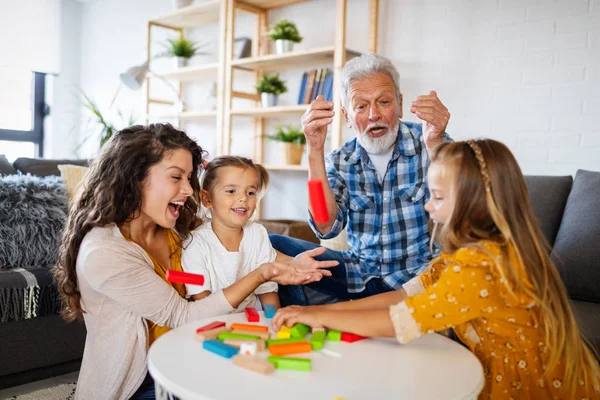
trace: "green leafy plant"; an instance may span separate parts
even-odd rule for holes
[[[298,145],[302,145],[306,143],[306,138],[301,128],[290,126],[281,126],[277,125],[279,126],[275,126],[275,133],[271,135],[266,136],[268,139],[281,142],[294,143]]]
[[[190,58],[195,55],[199,54],[200,46],[196,43],[186,39],[182,37],[178,39],[168,39],[168,43],[167,48],[170,55],[176,57]]]
[[[88,122],[95,124],[96,128],[87,136],[79,146],[80,147],[93,136],[96,136],[99,127],[99,148],[102,148],[119,129],[112,123],[106,119],[95,102],[88,96],[84,92],[80,91],[80,95],[79,100],[81,104],[91,115]],[[132,115],[126,120],[120,109],[117,112],[122,121],[122,129],[135,124],[135,117]]]
[[[269,93],[277,95],[287,92],[287,88],[284,81],[281,80],[278,73],[271,75],[264,73],[261,79],[255,86],[256,90],[260,93]]]
[[[277,24],[273,26],[269,32],[269,36],[273,41],[278,40],[288,40],[296,43],[300,43],[303,39],[300,35],[295,24],[287,19],[281,19]]]

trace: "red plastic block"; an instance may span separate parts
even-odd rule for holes
[[[323,189],[323,184],[321,180],[308,180],[308,188],[310,201],[314,222],[319,223],[326,223],[329,219],[329,215]]]
[[[248,322],[259,322],[259,315],[257,312],[256,308],[251,307],[247,307],[246,309],[245,307],[245,314]]]
[[[344,332],[342,332],[341,337],[341,341],[348,342],[350,343],[365,339],[368,337],[366,337],[350,333]]]
[[[200,274],[196,274],[177,271],[167,270],[166,277],[166,281],[174,283],[191,284],[200,286],[204,284],[204,276]]]
[[[196,330],[196,333],[204,332],[226,326],[226,323],[224,322],[219,321],[215,321],[211,323],[201,327]]]

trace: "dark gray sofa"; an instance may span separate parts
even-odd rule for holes
[[[46,304],[38,310],[40,316],[29,318],[10,318],[5,322],[0,322],[0,337],[2,341],[0,348],[0,389],[14,386],[78,370],[80,366],[86,335],[85,325],[81,323],[66,323],[55,312],[58,307],[56,288],[52,284],[52,278],[48,268],[35,268],[28,271],[36,280],[42,291],[50,289],[51,293],[44,292],[44,299],[54,298],[54,305]],[[86,165],[84,160],[53,160],[17,159],[12,165],[0,154],[0,176],[20,172],[24,174],[30,173],[39,176],[60,175],[56,165],[65,164]],[[8,298],[0,298],[0,308],[4,313],[8,308]],[[0,273],[0,279],[6,278],[7,273]],[[0,282],[0,286],[5,287],[7,282]]]

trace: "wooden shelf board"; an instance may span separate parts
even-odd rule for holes
[[[205,24],[213,23],[219,20],[220,8],[222,0],[210,0],[205,2],[191,5],[153,19],[149,22],[170,26],[176,28],[188,28],[198,26]]]
[[[311,65],[328,64],[333,62],[334,50],[333,46],[318,48],[307,50],[289,52],[281,55],[273,54],[258,57],[244,58],[232,61],[233,66],[240,69],[253,70],[263,69],[270,70],[274,70],[292,67],[297,67]],[[346,59],[350,59],[359,55],[361,53],[346,49]]]
[[[264,165],[264,166],[267,170],[276,171],[290,171],[307,172],[308,170],[308,166],[306,165]]]
[[[307,103],[303,105],[281,106],[270,107],[264,108],[259,107],[243,109],[231,109],[231,115],[236,116],[264,117],[273,117],[294,116],[298,116],[303,114],[309,106]]]
[[[257,7],[265,9],[268,9],[284,7],[290,5],[304,2],[309,0],[241,0],[241,2]]]
[[[210,110],[206,111],[186,111],[181,113],[165,114],[148,115],[149,120],[166,120],[179,118],[179,119],[187,121],[203,120],[215,118],[217,114],[216,110]]]
[[[206,64],[189,66],[181,68],[165,73],[159,74],[155,74],[163,78],[177,80],[181,82],[198,80],[205,79],[213,79],[217,77],[218,67],[218,63],[210,63]],[[151,78],[154,76],[150,75],[148,76]]]

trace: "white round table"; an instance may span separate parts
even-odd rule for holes
[[[312,372],[277,370],[271,375],[264,375],[235,366],[232,361],[203,349],[202,344],[195,340],[196,329],[213,321],[236,322],[247,323],[243,313],[239,313],[206,319],[179,327],[160,337],[150,348],[148,358],[149,372],[155,381],[158,399],[170,399],[174,395],[184,400],[221,400],[230,399],[293,400],[322,399],[333,400],[337,397],[345,400],[364,399],[412,399],[448,399],[465,400],[476,399],[484,384],[483,369],[477,358],[467,349],[446,337],[436,334],[429,334],[403,346],[393,339],[367,339],[352,343],[326,341],[324,347],[342,355],[338,357],[317,351],[290,357],[310,357],[312,361]],[[260,324],[269,325],[271,321],[260,312]],[[262,352],[262,356],[266,358],[268,352]]]

